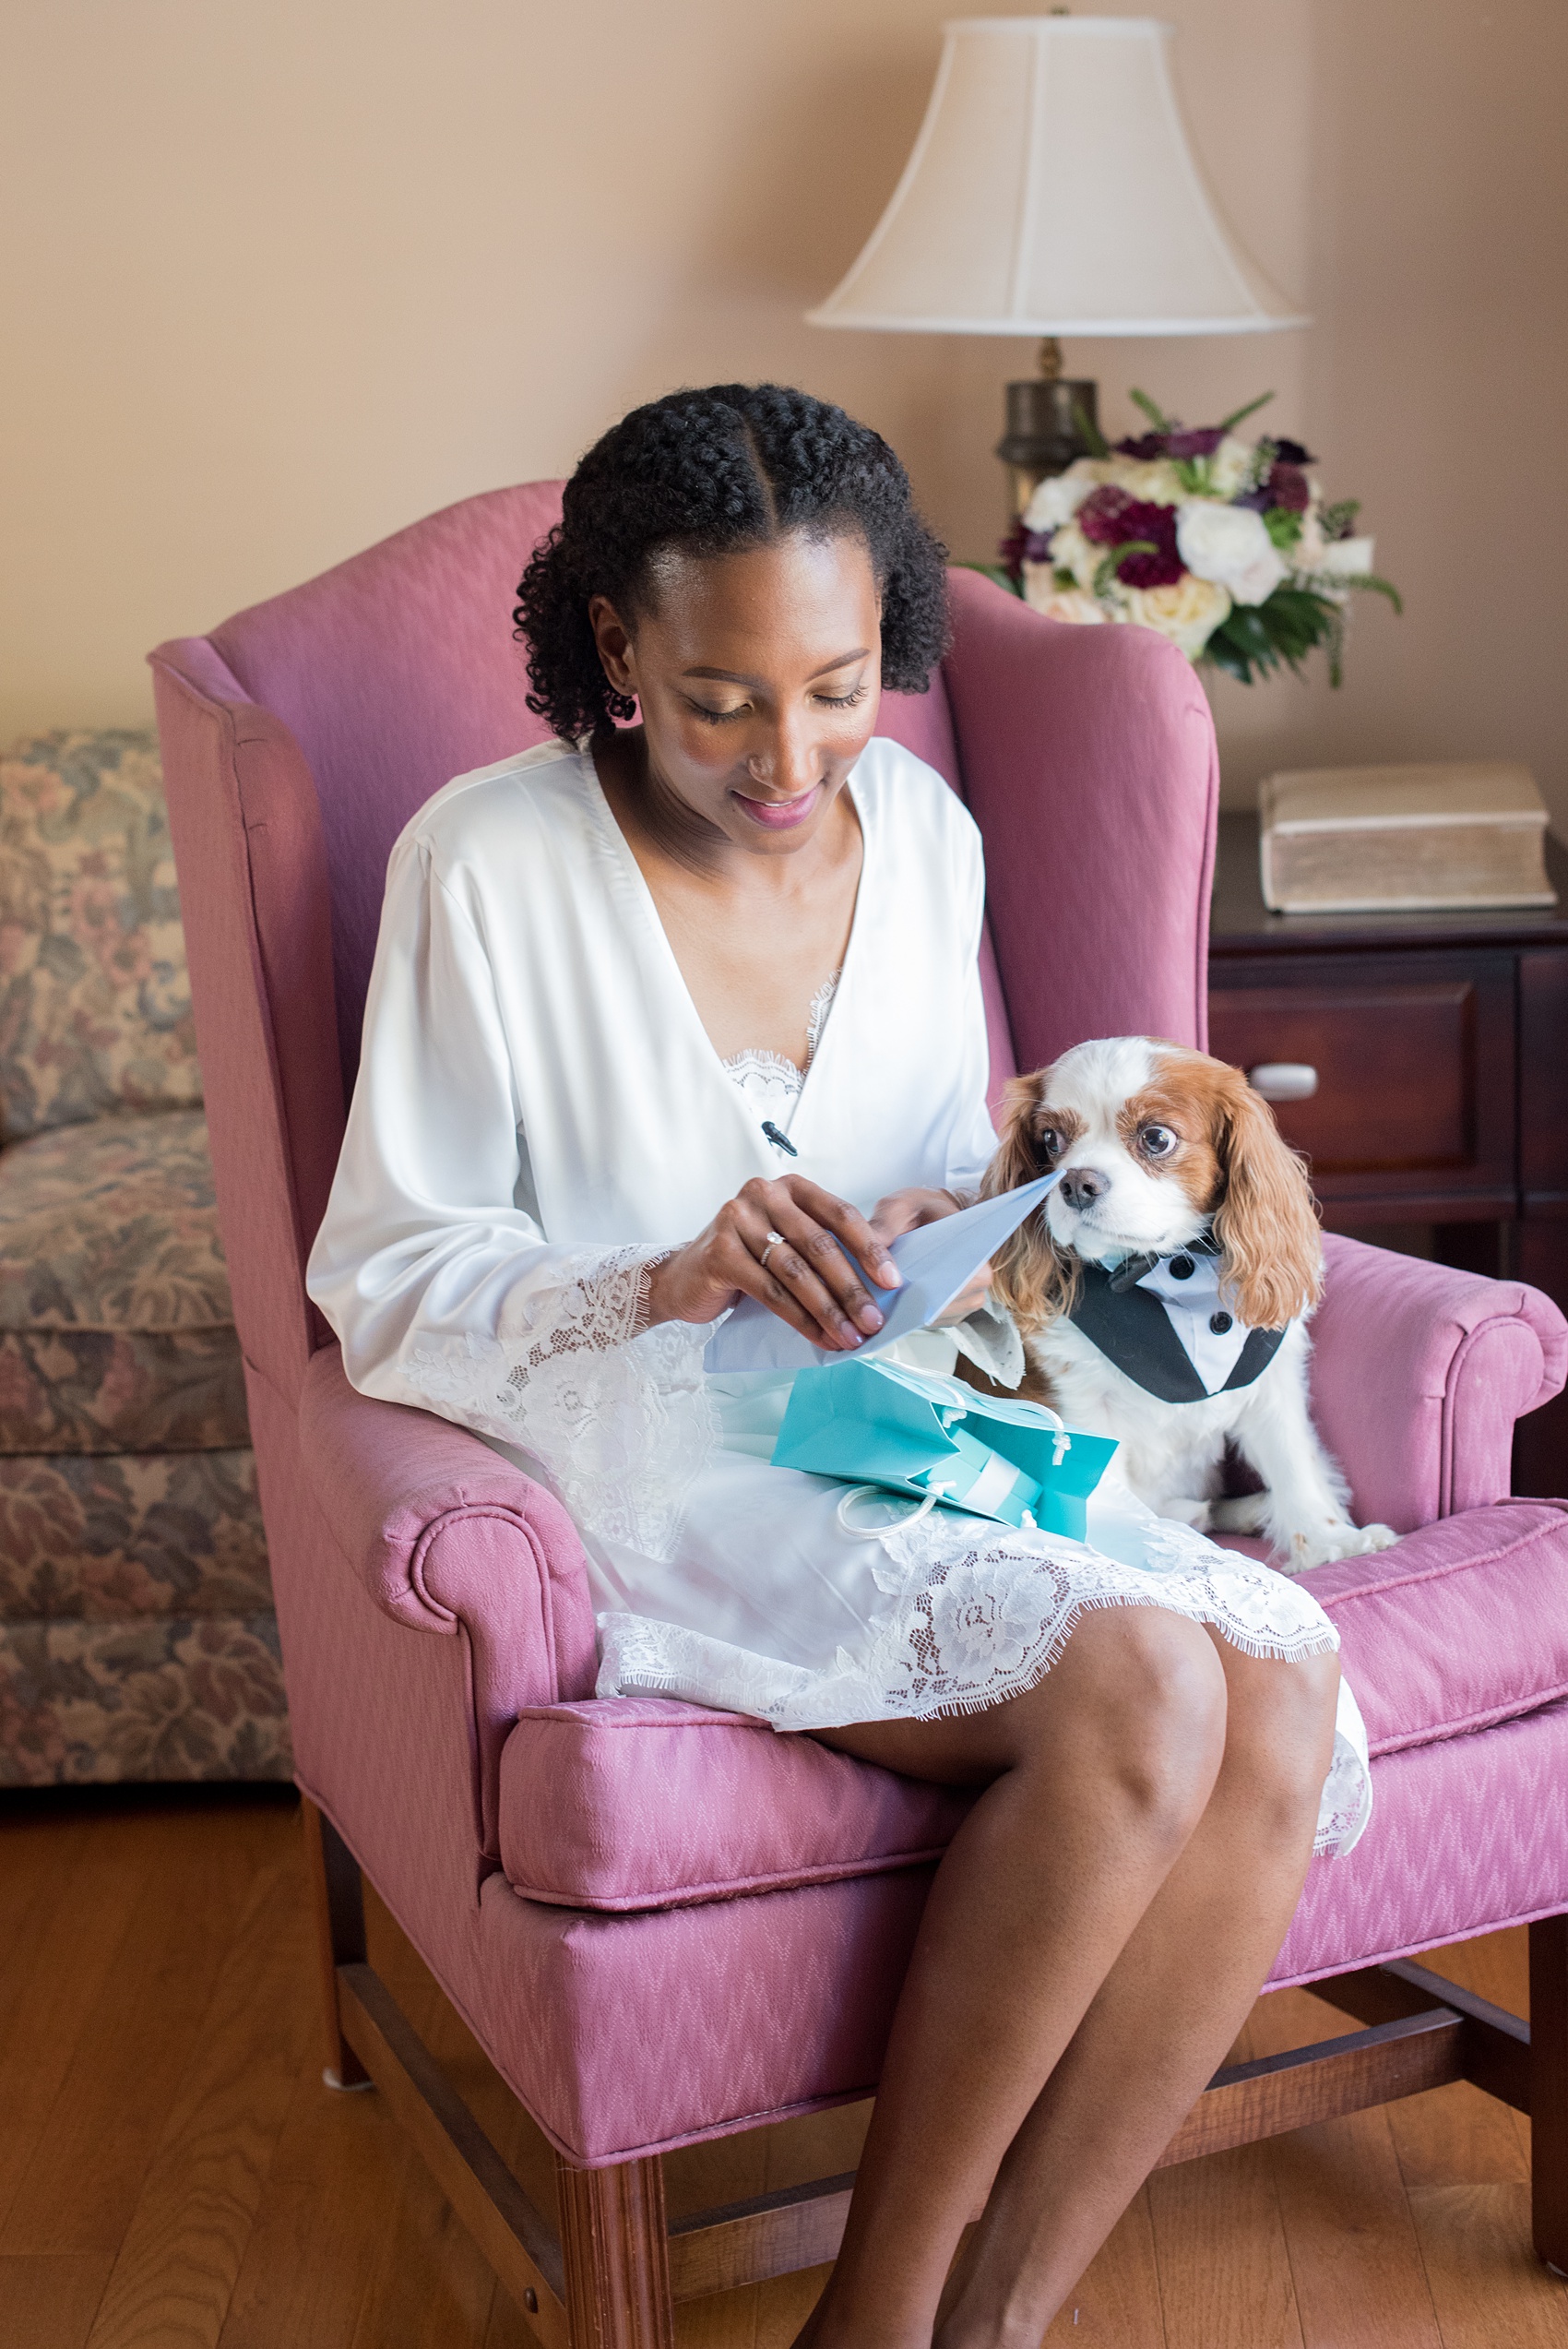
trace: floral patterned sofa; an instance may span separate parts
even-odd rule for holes
[[[287,1778],[292,1771],[278,1641],[235,1330],[219,1232],[157,739],[152,732],[58,733],[18,744],[0,761],[0,1786],[127,1780]]]

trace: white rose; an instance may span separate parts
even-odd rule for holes
[[[1318,571],[1346,577],[1361,575],[1372,571],[1375,542],[1372,537],[1355,537],[1327,543],[1323,547],[1312,567]]]
[[[1253,459],[1253,445],[1233,435],[1227,435],[1209,459],[1209,477],[1215,492],[1222,497],[1228,498],[1245,486],[1252,471]]]
[[[1140,459],[1117,457],[1102,464],[1104,476],[1138,500],[1177,506],[1186,494],[1173,462],[1166,459]]]
[[[1056,586],[1052,564],[1025,562],[1023,568],[1024,599],[1031,608],[1054,620],[1079,625],[1104,623],[1108,615],[1096,598],[1078,589],[1062,589]]]
[[[1177,530],[1178,550],[1190,573],[1224,587],[1237,604],[1261,604],[1286,576],[1287,566],[1270,538],[1261,515],[1248,508],[1194,498],[1180,508]]]
[[[1127,622],[1152,628],[1171,639],[1190,661],[1197,661],[1214,630],[1230,614],[1231,597],[1223,587],[1189,573],[1179,582],[1148,590],[1123,589],[1118,592]]]
[[[1023,516],[1025,528],[1039,534],[1052,531],[1070,521],[1097,483],[1092,477],[1079,476],[1075,470],[1043,480],[1037,487]]]
[[[1051,567],[1066,569],[1072,573],[1078,587],[1092,595],[1096,573],[1108,550],[1088,541],[1075,521],[1064,524],[1057,531],[1051,544]]]

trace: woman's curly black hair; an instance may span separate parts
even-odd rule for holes
[[[529,708],[568,741],[635,715],[636,704],[610,686],[588,618],[589,599],[601,594],[627,619],[647,604],[649,566],[659,550],[676,545],[702,556],[769,544],[789,530],[859,534],[869,552],[882,598],[882,683],[894,691],[924,691],[946,639],[945,552],[915,512],[904,467],[882,437],[838,409],[794,388],[729,385],[678,391],[632,411],[588,449],[565,488],[562,520],[536,548],[518,588],[515,631],[528,647]]]

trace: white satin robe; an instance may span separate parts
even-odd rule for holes
[[[454,781],[420,811],[393,849],[354,1098],[328,1209],[310,1259],[309,1290],[341,1340],[347,1375],[361,1391],[433,1410],[474,1429],[557,1491],[582,1531],[601,1628],[600,1695],[657,1690],[755,1714],[788,1731],[977,1710],[1028,1687],[1051,1666],[1085,1606],[1158,1604],[1210,1624],[1248,1653],[1293,1658],[1336,1645],[1329,1619],[1301,1587],[1118,1496],[1096,1504],[1088,1545],[938,1509],[920,1526],[865,1542],[838,1529],[837,1485],[767,1463],[785,1389],[778,1377],[707,1379],[701,1360],[707,1330],[671,1324],[636,1335],[649,1261],[694,1234],[750,1176],[799,1171],[863,1208],[904,1186],[975,1186],[992,1153],[986,1038],[977,965],[985,879],[978,829],[940,777],[901,747],[879,738],[863,752],[849,784],[865,841],[862,874],[842,975],[816,1052],[785,1125],[798,1156],[780,1154],[702,1027],[647,889],[582,747],[550,744]],[[1320,1823],[1320,1848],[1348,1849],[1371,1802],[1364,1731],[1348,1689]]]

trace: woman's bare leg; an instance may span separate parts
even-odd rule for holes
[[[1228,1680],[1229,1710],[1225,1764],[1202,1822],[1129,1940],[1004,2161],[982,2219],[944,2297],[936,2336],[941,2349],[972,2349],[1016,2342],[1036,2349],[1048,2325],[1231,2045],[1289,1925],[1310,1859],[1321,1793],[1331,1756],[1336,1656],[1294,1665],[1252,1660],[1217,1640]]]
[[[1218,2062],[1254,1996],[1299,1894],[1328,1753],[1336,1662],[1252,1667],[1184,1619],[1149,1609],[1087,1617],[1053,1671],[1028,1697],[961,1723],[881,1724],[832,1734],[831,1743],[916,1775],[959,1780],[994,1776],[939,1870],[900,2004],[840,2260],[808,2332],[815,2348],[913,2349],[931,2341],[941,2297],[943,2349],[1017,2339],[1032,2344]],[[945,2295],[942,2284],[962,2228],[995,2180],[985,2220]]]
[[[963,2229],[987,2195],[1003,2158],[1115,1961],[1201,1818],[1223,1761],[1226,1696],[1221,1663],[1202,1628],[1166,1611],[1133,1607],[1087,1615],[1053,1670],[1029,1693],[982,1713],[946,1722],[882,1723],[826,1734],[828,1742],[909,1774],[953,1783],[988,1783],[939,1866],[897,2012],[840,2256],[807,2336],[823,2349],[929,2349],[942,2290]]]

